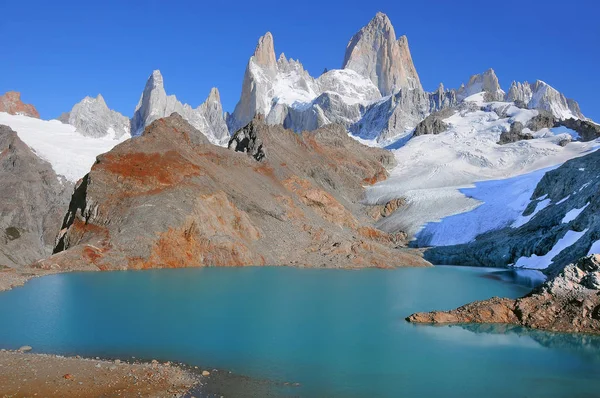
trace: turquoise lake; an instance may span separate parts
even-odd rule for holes
[[[522,275],[510,271],[456,267],[412,268],[389,270],[325,270],[278,267],[252,267],[60,274],[31,280],[23,287],[0,293],[0,348],[15,348],[27,344],[40,352],[127,359],[131,357],[177,361],[189,364],[227,370],[254,378],[301,383],[299,387],[287,390],[285,395],[317,397],[600,397],[600,339],[596,337],[528,331],[517,327],[479,325],[438,327],[408,324],[403,318],[417,311],[453,308],[471,301],[497,296],[518,297],[531,290],[530,272]]]

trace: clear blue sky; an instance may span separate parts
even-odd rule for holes
[[[398,35],[407,34],[415,64],[425,90],[434,90],[441,81],[448,87],[457,87],[472,75],[493,66],[503,87],[507,90],[512,80],[544,80],[579,102],[585,115],[599,121],[600,65],[600,6],[593,0],[552,1],[505,0],[501,1],[352,1],[268,1],[162,1],[158,0],[50,1],[0,0],[0,36],[2,40],[0,63],[0,92],[14,90],[22,92],[24,101],[34,103],[43,118],[56,117],[87,95],[102,93],[110,107],[130,117],[152,69],[163,71],[167,92],[194,106],[202,103],[213,85],[219,88],[225,110],[232,111],[239,97],[244,70],[259,37],[267,31],[273,32],[277,56],[283,51],[289,57],[298,58],[313,75],[319,75],[324,68],[340,68],[348,40],[379,11],[387,12]]]

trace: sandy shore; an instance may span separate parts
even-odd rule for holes
[[[112,361],[80,358],[2,350],[0,354],[0,397],[137,397],[182,397],[203,378],[200,373],[169,364],[151,363],[126,363],[118,360]]]

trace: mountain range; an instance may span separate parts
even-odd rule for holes
[[[566,269],[600,279],[595,260],[580,268],[577,259],[600,252],[600,232],[597,219],[597,154],[600,126],[583,116],[578,104],[544,82],[513,82],[505,92],[493,69],[474,75],[457,89],[446,89],[442,83],[433,93],[423,90],[405,35],[398,38],[388,17],[380,12],[348,41],[342,66],[313,78],[298,60],[276,55],[273,34],[262,35],[245,69],[239,102],[231,113],[224,112],[217,87],[212,89],[205,101],[195,108],[167,94],[163,77],[158,69],[149,76],[131,119],[109,108],[102,95],[87,97],[55,120],[40,120],[34,106],[22,103],[19,93],[11,92],[0,97],[0,171],[5,192],[12,191],[1,206],[0,266],[50,269],[129,269],[215,265],[295,265],[321,267],[382,267],[407,265],[456,264],[542,269],[549,277],[571,280],[560,273]],[[449,315],[421,315],[420,320],[438,321]],[[600,330],[600,319],[580,330]],[[596,282],[586,285],[584,295],[597,290]]]

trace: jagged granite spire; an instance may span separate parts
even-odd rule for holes
[[[175,112],[179,114],[208,138],[211,143],[222,146],[227,144],[229,136],[220,100],[220,95],[216,88],[211,89],[209,96],[205,102],[195,109],[187,104],[183,104],[173,95],[167,95],[164,86],[163,77],[159,70],[155,70],[148,79],[139,102],[135,110],[131,123],[131,136],[141,135],[146,127],[157,119],[169,116]]]
[[[550,112],[557,118],[562,120],[571,118],[578,119],[586,119],[582,113],[577,102],[567,98],[561,93],[551,86],[538,79],[535,83],[530,83],[526,82],[522,83],[513,81],[505,99],[507,101],[514,102],[518,102],[530,109],[542,109]]]
[[[486,93],[485,101],[503,101],[505,96],[504,92],[501,88],[497,77],[493,69],[491,68],[480,74],[472,75],[468,83],[460,88],[457,93],[459,100],[463,99],[477,93],[484,92]]]
[[[343,64],[343,69],[351,69],[368,78],[378,87],[382,95],[388,95],[400,89],[422,89],[419,78],[413,63],[406,36],[397,39],[394,29],[387,15],[379,12],[369,23],[353,36],[347,46]]]
[[[75,127],[82,135],[96,138],[109,136],[114,139],[119,139],[125,135],[129,136],[130,132],[130,119],[116,111],[109,109],[102,95],[98,94],[96,98],[87,96],[73,107],[71,111],[61,115],[58,119]]]

